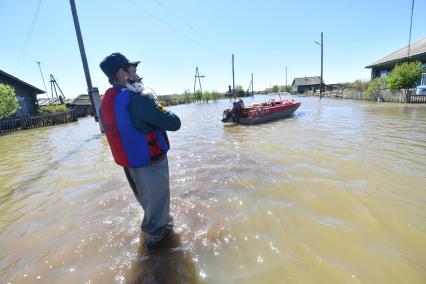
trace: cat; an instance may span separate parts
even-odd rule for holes
[[[132,81],[128,80],[128,81],[126,84],[126,88],[131,91],[135,93],[141,94],[141,95],[150,97],[155,100],[157,101],[158,99],[154,91],[144,85],[141,79],[138,81]]]

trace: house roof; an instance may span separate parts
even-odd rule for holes
[[[90,99],[88,94],[79,94],[75,99],[70,102],[70,105],[90,106],[91,104]]]
[[[321,77],[320,76],[316,76],[314,77],[310,77],[294,78],[292,85],[301,86],[315,85],[319,85],[321,81]]]
[[[61,103],[60,99],[55,97],[56,98],[42,98],[38,99],[38,102],[39,106],[50,105],[57,105],[61,104]],[[71,103],[71,99],[65,99],[62,101],[66,104]]]
[[[366,68],[371,68],[382,65],[395,63],[402,60],[407,58],[408,56],[408,46],[407,46],[403,48],[390,54],[375,62],[365,67]],[[410,57],[414,57],[422,55],[426,55],[426,37],[415,42],[410,45]]]
[[[18,78],[11,75],[1,70],[0,71],[0,75],[2,75],[9,78],[14,81],[27,87],[33,91],[34,91],[35,94],[43,94],[46,92],[42,90],[19,79]]]

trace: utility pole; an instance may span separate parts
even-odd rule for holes
[[[253,96],[253,73],[251,73],[251,80],[249,84],[249,86],[247,90],[247,95],[251,93],[252,98]]]
[[[412,24],[413,16],[414,4],[414,0],[412,0],[411,13],[410,27],[409,34],[409,39],[408,50],[408,54],[407,58],[409,62],[410,59],[410,55],[411,41]]]
[[[81,57],[85,75],[88,91],[88,93],[92,107],[93,114],[96,122],[98,122],[101,130],[103,133],[103,127],[101,122],[98,118],[100,109],[100,98],[98,88],[92,86],[92,83],[89,70],[82,36],[79,23],[75,2],[74,0],[70,0],[70,3],[74,24],[77,38]]]
[[[315,43],[321,46],[321,69],[320,86],[320,99],[321,99],[323,91],[323,32],[321,32],[321,41],[319,44],[316,40]]]
[[[254,95],[254,85],[253,87],[254,83],[253,78],[253,73],[251,73],[251,88],[252,98]]]
[[[65,96],[59,86],[57,82],[52,74],[50,74],[50,79],[51,87],[52,99],[53,97],[54,90],[57,98],[59,98],[59,99],[62,105],[64,102]],[[57,88],[59,90],[62,95],[62,96],[60,95],[58,96]]]
[[[198,79],[199,85],[201,93],[202,93],[202,88],[200,78],[205,78],[205,75],[200,75],[199,72],[198,67],[196,67],[196,70],[194,78],[195,78],[194,83],[194,95],[195,93],[196,87],[197,77]]]
[[[320,87],[320,99],[321,99],[323,91],[323,32],[321,32],[321,70]]]
[[[286,65],[285,70],[286,77],[285,84],[286,89],[287,87],[287,67]]]
[[[233,83],[233,87],[232,92],[235,97],[235,86],[234,71],[234,54],[232,54],[232,73]]]
[[[37,63],[39,68],[43,83],[44,87],[47,97],[48,97],[48,94],[47,89],[45,83],[44,77],[41,69],[40,63],[38,60]]]

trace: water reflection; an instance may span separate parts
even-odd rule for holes
[[[177,233],[172,232],[157,246],[148,250],[144,245],[144,239],[143,234],[141,234],[139,244],[138,255],[131,268],[128,270],[126,278],[127,283],[163,283],[167,284],[182,283],[197,283],[199,282],[193,260],[189,251],[183,247],[180,237]]]
[[[181,282],[186,283],[332,283],[426,283],[424,268],[426,261],[426,214],[424,204],[426,197],[426,105],[405,105],[311,98],[300,98],[302,104],[293,117],[258,126],[223,127],[220,121],[223,109],[229,106],[229,101],[176,106],[172,109],[182,117],[181,131],[169,133],[173,148],[169,151],[171,199],[171,212],[174,216],[177,235],[161,250],[149,254],[141,247],[140,224],[144,213],[133,195],[121,168],[114,164],[105,137],[99,134],[98,125],[90,118],[70,124],[24,131],[0,137],[0,283],[144,283]],[[266,97],[247,98],[246,104],[261,101]]]

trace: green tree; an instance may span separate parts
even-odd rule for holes
[[[274,85],[271,90],[272,93],[277,93],[279,90],[279,86],[278,85]]]
[[[196,102],[201,102],[202,100],[202,93],[198,91],[198,92],[195,93],[194,96]]]
[[[376,78],[368,84],[368,87],[364,94],[364,98],[369,100],[374,99],[374,100],[377,99],[378,95],[377,93],[382,87],[383,89],[386,83],[386,82],[384,77],[378,77]]]
[[[216,91],[218,90],[214,90],[211,92],[213,101],[215,101],[215,102],[221,98],[222,97],[224,96],[222,95],[221,94]]]
[[[188,90],[190,89],[185,89],[183,95],[185,103],[192,103],[194,101],[194,97],[192,93]]]
[[[393,70],[389,74],[387,77],[387,87],[392,90],[407,89],[415,86],[416,81],[420,78],[421,75],[424,70],[420,61],[413,62],[406,62],[401,64],[397,64]]]
[[[350,82],[349,88],[353,90],[360,91],[366,91],[368,87],[369,83],[366,81],[365,81],[358,79],[351,83]]]
[[[15,92],[15,91],[11,86],[4,84],[0,84],[0,119],[14,114],[19,109],[19,105],[16,99]]]
[[[235,88],[235,93],[236,97],[245,97],[246,94],[241,85],[237,85]]]
[[[202,96],[203,101],[209,103],[209,102],[212,98],[212,94],[208,91],[207,91],[203,93]]]
[[[41,114],[48,114],[62,112],[66,112],[68,111],[65,104],[60,104],[62,105],[50,105],[40,106],[38,110],[38,113]]]

